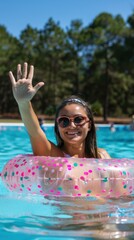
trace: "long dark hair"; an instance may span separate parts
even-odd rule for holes
[[[57,119],[62,108],[65,107],[65,106],[73,103],[81,105],[86,111],[88,117],[91,123],[91,126],[90,131],[89,131],[85,140],[85,153],[87,157],[94,158],[99,158],[99,155],[97,151],[96,131],[95,126],[93,115],[93,114],[90,108],[86,102],[79,97],[77,96],[72,96],[68,98],[67,98],[61,102],[61,103],[57,108],[55,119],[55,134],[57,142],[58,147],[61,148],[63,147],[64,143],[64,142],[59,133],[57,121]]]

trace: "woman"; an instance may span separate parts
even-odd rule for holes
[[[31,102],[32,99],[36,93],[44,84],[42,81],[33,87],[32,82],[35,67],[31,66],[28,74],[28,66],[25,62],[22,71],[19,63],[17,69],[17,82],[10,70],[9,75],[11,82],[14,96],[18,104],[22,119],[28,131],[32,146],[34,155],[41,156],[62,157],[60,158],[45,158],[45,161],[41,161],[39,157],[35,169],[39,172],[33,176],[38,178],[40,175],[38,188],[45,194],[49,195],[72,196],[80,196],[115,197],[131,194],[131,186],[125,182],[128,175],[123,176],[123,182],[122,180],[120,168],[116,168],[116,171],[113,171],[113,167],[109,168],[108,173],[104,167],[98,167],[98,158],[106,159],[110,159],[109,154],[103,149],[97,148],[96,139],[96,134],[94,122],[91,110],[83,100],[75,96],[70,97],[64,100],[57,109],[55,121],[55,132],[57,141],[57,145],[48,140],[45,134],[41,128],[37,117],[32,107]],[[28,178],[24,179],[25,185],[25,189],[30,189],[34,177],[28,173],[26,168],[26,175]],[[7,181],[8,185],[12,187],[13,185],[14,178],[10,178],[11,184],[8,179],[4,178],[4,181]],[[19,182],[17,179],[17,186],[20,190],[21,181],[21,177]],[[92,165],[93,161],[88,161],[88,158],[94,158],[95,164]],[[21,169],[23,166],[19,165],[21,175],[24,174]],[[28,168],[33,165],[28,164]],[[56,164],[52,162],[56,160]],[[117,183],[118,178],[118,185]]]
[[[55,121],[55,130],[58,146],[48,140],[45,134],[42,130],[40,126],[36,115],[32,107],[31,102],[32,99],[36,93],[44,84],[44,82],[39,82],[36,86],[32,87],[32,81],[34,73],[34,68],[31,64],[28,74],[28,64],[24,62],[23,70],[20,64],[18,64],[17,69],[17,82],[15,79],[12,72],[10,70],[9,75],[11,82],[14,96],[18,104],[18,105],[22,119],[28,131],[31,142],[34,155],[52,156],[53,157],[57,156],[62,157],[66,156],[69,157],[75,157],[82,158],[80,157],[93,158],[110,158],[109,154],[103,149],[97,148],[96,139],[96,134],[94,122],[91,110],[85,102],[81,99],[75,96],[65,99],[57,109]]]

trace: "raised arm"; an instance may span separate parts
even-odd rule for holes
[[[10,70],[9,75],[11,81],[14,98],[16,99],[22,119],[23,122],[28,131],[34,155],[43,155],[48,156],[46,155],[54,156],[61,153],[58,152],[60,151],[55,145],[48,141],[45,134],[40,127],[37,117],[33,109],[31,102],[32,99],[36,93],[44,84],[44,82],[41,82],[37,83],[33,88],[32,81],[34,73],[34,68],[31,64],[28,74],[28,64],[24,63],[23,69],[22,69],[20,64],[18,64],[17,69],[17,81],[16,81],[12,72]]]

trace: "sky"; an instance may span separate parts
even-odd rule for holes
[[[28,24],[32,27],[41,30],[47,22],[51,16],[55,22],[59,22],[60,26],[65,29],[70,26],[71,21],[78,19],[82,20],[84,26],[90,24],[96,16],[103,12],[111,13],[115,17],[119,13],[124,19],[126,21],[128,17],[134,12],[134,0],[0,0],[0,25],[4,25],[9,33],[18,38],[21,32],[21,31],[25,29]]]

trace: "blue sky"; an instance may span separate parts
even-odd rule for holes
[[[126,20],[128,16],[130,16],[134,10],[134,0],[2,0],[0,3],[0,25],[4,25],[9,33],[14,36],[19,37],[21,31],[25,29],[28,24],[32,26],[33,28],[42,29],[51,16],[56,22],[59,21],[61,28],[65,28],[70,25],[71,20],[80,19],[83,21],[84,26],[92,22],[92,21],[98,14],[102,12],[106,12],[110,13],[114,16],[120,14]]]

